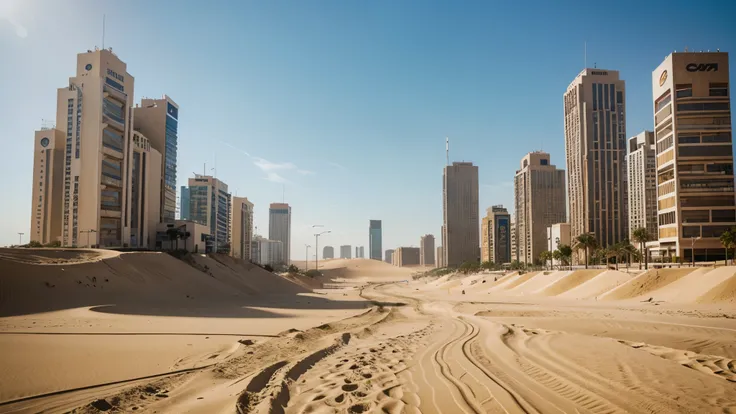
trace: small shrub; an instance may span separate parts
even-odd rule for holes
[[[299,268],[293,264],[289,265],[287,270],[288,272],[294,274],[299,273]]]
[[[308,277],[313,278],[320,276],[321,276],[321,274],[318,270],[314,269],[310,269],[304,274]]]
[[[272,272],[274,271],[273,267],[269,265],[266,265],[262,267],[267,271]]]

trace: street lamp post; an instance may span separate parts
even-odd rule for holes
[[[701,239],[701,237],[691,237],[691,267],[694,267],[695,260],[694,259],[694,242],[697,240]]]
[[[308,270],[308,259],[309,255],[308,253],[311,246],[307,244],[305,244],[306,249],[306,253],[305,260],[306,258],[305,270]]]
[[[318,240],[320,235],[328,233],[331,233],[331,231],[327,230],[329,231],[324,231],[320,233],[316,233],[315,236],[315,244],[316,242],[315,251],[315,262],[316,266],[315,269],[318,270]]]

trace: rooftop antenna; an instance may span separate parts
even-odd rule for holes
[[[106,17],[104,13],[103,15],[103,19],[102,36],[102,48],[104,51],[105,47],[105,21]]]
[[[449,166],[449,137],[446,137],[446,165]]]

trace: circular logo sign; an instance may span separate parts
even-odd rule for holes
[[[48,146],[50,141],[49,140],[49,139],[45,137],[41,139],[40,143],[42,147],[46,147]]]
[[[659,86],[663,86],[667,79],[667,75],[668,75],[666,70],[664,71],[663,71],[659,79]]]
[[[87,64],[85,67],[86,70],[88,71],[92,69],[92,64]]]

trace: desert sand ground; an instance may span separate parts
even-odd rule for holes
[[[334,260],[319,264],[324,278],[314,281],[288,280],[226,258],[197,257],[190,265],[165,255],[140,253],[101,257],[92,251],[85,259],[57,254],[52,262],[11,256],[7,251],[0,254],[0,308],[0,412],[67,412],[326,413],[339,412],[438,413],[715,412],[736,412],[736,268],[654,270],[633,274],[601,269],[459,276],[412,279],[413,271],[370,260]]]

